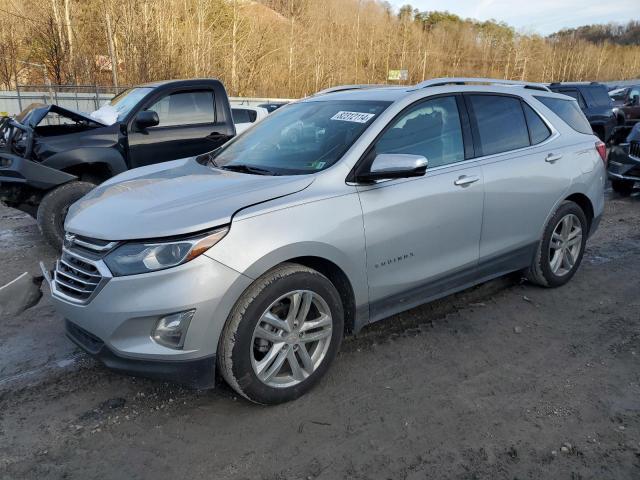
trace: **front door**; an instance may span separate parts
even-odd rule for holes
[[[130,164],[131,168],[198,155],[213,150],[230,138],[220,132],[221,128],[216,123],[213,90],[204,90],[179,91],[166,95],[144,109],[157,112],[160,121],[159,125],[141,130],[137,129],[133,121],[128,138]]]
[[[372,321],[412,307],[462,285],[475,268],[478,260],[483,208],[483,185],[482,170],[471,161],[466,161],[460,113],[456,96],[444,96],[421,101],[403,112],[376,142],[373,154],[390,153],[416,154],[426,157],[429,163],[425,177],[385,181],[369,186],[359,186],[359,192],[363,213],[366,243],[367,269]]]

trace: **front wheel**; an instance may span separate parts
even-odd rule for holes
[[[95,187],[93,183],[78,181],[73,181],[62,185],[48,192],[42,199],[37,211],[36,217],[38,226],[42,234],[49,244],[55,248],[59,249],[62,247],[64,236],[64,223],[69,207],[74,203],[85,195]]]
[[[232,312],[220,338],[218,352],[219,368],[226,382],[241,395],[254,402],[264,404],[276,404],[296,399],[311,389],[325,373],[338,352],[343,334],[343,308],[339,294],[331,282],[319,272],[297,264],[283,264],[267,273],[254,282],[238,301]]]
[[[576,203],[569,201],[564,201],[560,205],[546,226],[535,257],[527,273],[527,278],[533,283],[547,287],[557,287],[565,284],[572,278],[581,263],[588,234],[588,222],[582,209]]]

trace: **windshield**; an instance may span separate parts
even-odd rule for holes
[[[375,101],[310,101],[288,105],[279,109],[249,130],[210,155],[216,167],[256,174],[291,175],[313,173],[327,168],[335,163],[371,123],[391,103]]]
[[[106,103],[99,109],[91,113],[92,117],[110,125],[118,121],[122,121],[127,115],[140,101],[144,97],[154,89],[147,87],[137,87],[128,89],[113,97],[110,101]]]

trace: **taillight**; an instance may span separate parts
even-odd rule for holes
[[[597,141],[595,144],[595,147],[605,165],[606,165],[607,161],[607,152],[605,143],[601,141]]]

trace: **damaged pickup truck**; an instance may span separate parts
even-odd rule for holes
[[[124,91],[98,110],[89,115],[54,105],[32,105],[15,118],[5,117],[0,120],[0,201],[10,207],[19,209],[35,217],[42,234],[53,247],[61,247],[64,234],[64,222],[69,206],[108,178],[133,168],[196,155],[212,151],[236,134],[226,91],[222,83],[214,78],[157,82],[141,85]]]

